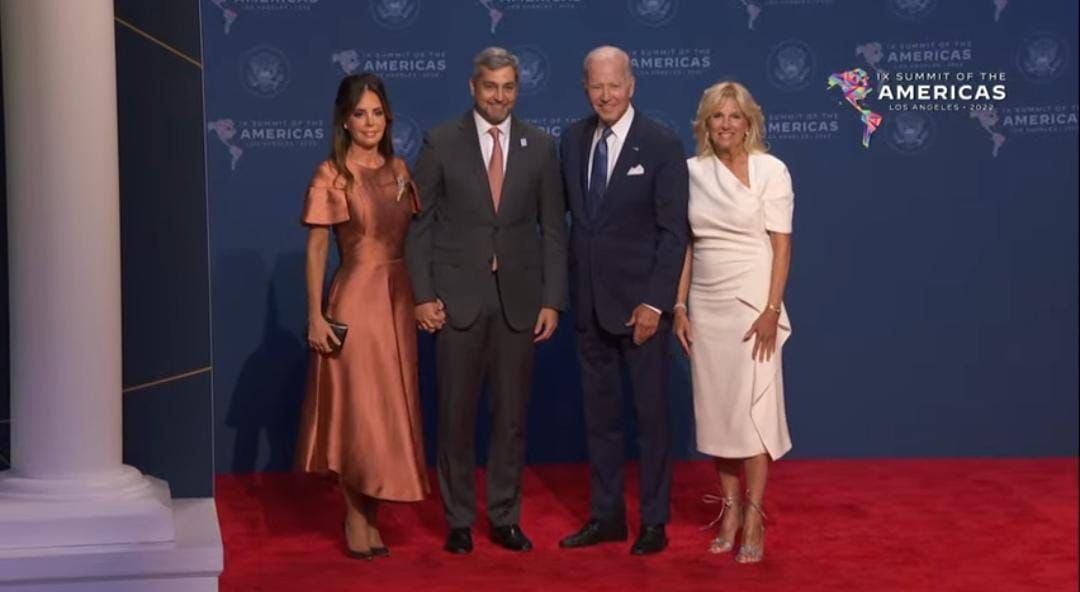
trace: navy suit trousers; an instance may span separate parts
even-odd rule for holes
[[[670,496],[672,469],[669,397],[670,349],[670,320],[663,316],[656,334],[642,345],[635,346],[631,336],[614,335],[602,329],[594,319],[578,332],[591,481],[591,517],[607,524],[625,524],[624,481],[623,394],[622,367],[627,367],[637,420],[641,461],[640,502],[641,523],[651,525],[668,523],[670,516]]]

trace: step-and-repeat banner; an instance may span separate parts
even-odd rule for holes
[[[203,0],[202,11],[206,97],[218,471],[281,469],[289,466],[304,378],[304,230],[297,224],[306,183],[326,152],[333,96],[341,76],[370,70],[386,80],[395,116],[393,138],[397,152],[412,163],[427,128],[467,111],[472,55],[490,45],[506,46],[520,59],[520,96],[515,114],[558,136],[572,121],[590,113],[581,84],[583,56],[596,45],[615,44],[631,54],[637,80],[635,107],[678,132],[692,151],[691,120],[703,89],[722,78],[745,83],[765,109],[770,150],[789,165],[797,191],[793,267],[787,299],[795,329],[785,354],[788,409],[797,456],[1077,454],[1077,3],[1070,1],[808,0]],[[531,462],[584,460],[584,436],[573,331],[565,320],[554,341],[541,347],[530,413],[528,455]],[[678,451],[694,454],[687,360],[678,353],[672,383]],[[435,415],[430,340],[421,340],[425,423],[430,454]]]

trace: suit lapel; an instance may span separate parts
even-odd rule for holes
[[[602,216],[613,207],[612,202],[617,200],[619,194],[618,187],[622,185],[629,170],[640,162],[640,148],[638,144],[639,114],[635,113],[626,137],[622,145],[619,155],[607,184],[602,202],[597,217]]]
[[[474,194],[485,200],[486,204],[485,209],[494,218],[495,212],[487,172],[487,163],[484,161],[473,113],[470,109],[461,122],[462,145],[465,147],[464,156],[469,166],[475,171],[467,177],[477,180],[478,186]]]
[[[592,147],[592,142],[598,122],[598,117],[594,115],[590,117],[585,127],[581,141],[580,183],[583,200],[583,210],[587,210],[589,174],[589,165]]]
[[[505,210],[509,202],[518,193],[515,182],[522,176],[525,165],[526,167],[527,143],[522,146],[523,130],[516,117],[511,116],[510,134],[506,157],[506,166],[499,210],[496,214]]]

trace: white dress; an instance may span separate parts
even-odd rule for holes
[[[776,353],[767,363],[752,360],[753,338],[743,342],[743,336],[765,308],[768,298],[773,254],[768,232],[791,233],[794,196],[790,176],[783,162],[769,154],[752,154],[749,158],[749,189],[716,156],[694,157],[688,160],[690,182],[689,217],[692,234],[692,266],[688,305],[693,339],[691,359],[697,447],[703,453],[722,458],[744,458],[766,453],[776,460],[792,448],[784,409],[781,361],[782,346],[792,332],[785,307],[781,306]]]

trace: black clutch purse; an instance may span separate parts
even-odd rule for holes
[[[338,352],[344,344],[348,330],[348,326],[337,321],[327,318],[327,321],[331,329],[338,340],[339,344],[333,347],[334,352]]]

